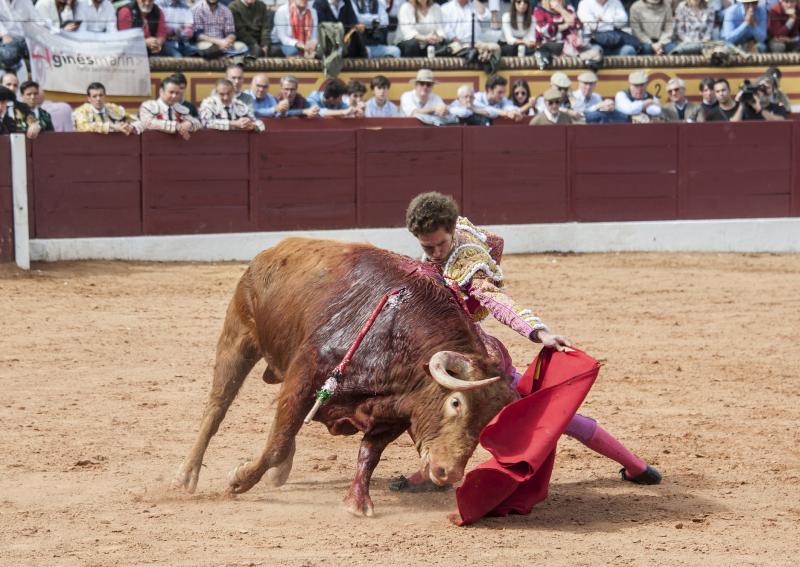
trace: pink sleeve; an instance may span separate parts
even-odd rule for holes
[[[487,308],[495,319],[509,327],[524,337],[532,339],[531,332],[538,330],[549,330],[529,309],[520,309],[516,304],[513,299],[504,293],[493,283],[488,278],[474,277],[470,283],[469,296],[478,301],[483,307]]]

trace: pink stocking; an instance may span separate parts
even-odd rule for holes
[[[624,467],[628,477],[633,478],[644,472],[647,467],[647,463],[636,456],[597,423],[594,419],[576,414],[569,423],[565,431],[567,435],[576,439],[594,451],[619,463]]]

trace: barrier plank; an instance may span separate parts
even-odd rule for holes
[[[7,136],[0,136],[0,261],[10,261],[14,259],[14,248],[13,229],[14,225],[13,216],[13,203],[11,169],[10,150],[10,138]]]
[[[268,132],[251,140],[251,160],[256,160],[251,169],[257,177],[253,182],[251,198],[257,208],[255,212],[255,226],[260,230],[331,229],[356,226],[356,197],[355,186],[356,164],[355,130],[330,130]]]
[[[141,172],[139,166],[140,142],[138,136],[122,136],[54,134],[43,135],[29,143],[31,152],[33,195],[35,226],[34,233],[37,238],[108,236],[128,236],[141,234]]]
[[[250,136],[243,132],[224,132],[207,130],[194,133],[187,142],[178,136],[149,131],[142,136],[141,168],[142,172],[143,228],[144,234],[178,234],[240,232],[252,230],[249,193],[250,189]]]
[[[453,196],[458,202],[462,202],[462,128],[424,128],[398,129],[362,130],[357,131],[358,166],[357,179],[358,227],[395,227],[403,225],[406,207],[413,196],[424,191],[438,191]]]
[[[489,128],[466,128],[464,132],[464,148],[463,211],[473,222],[485,224],[548,222],[560,222],[568,220],[566,128],[561,126],[538,128],[507,126],[493,126]]]

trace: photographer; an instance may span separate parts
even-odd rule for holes
[[[777,83],[777,69],[775,74],[768,73],[758,78],[758,84],[761,89],[761,105],[767,110],[784,118],[789,118],[791,111],[791,105],[786,95],[779,90]]]
[[[716,110],[711,112],[707,117],[707,121],[728,121],[732,122],[762,120],[783,120],[784,118],[767,109],[763,108],[761,104],[759,87],[752,85],[746,80],[736,97],[732,98],[728,81],[724,79],[716,79],[714,86],[714,91],[719,104]]]

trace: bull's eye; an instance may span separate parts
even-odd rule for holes
[[[457,398],[452,398],[451,401],[451,407],[455,409],[457,409],[459,408],[461,404],[459,399]]]

